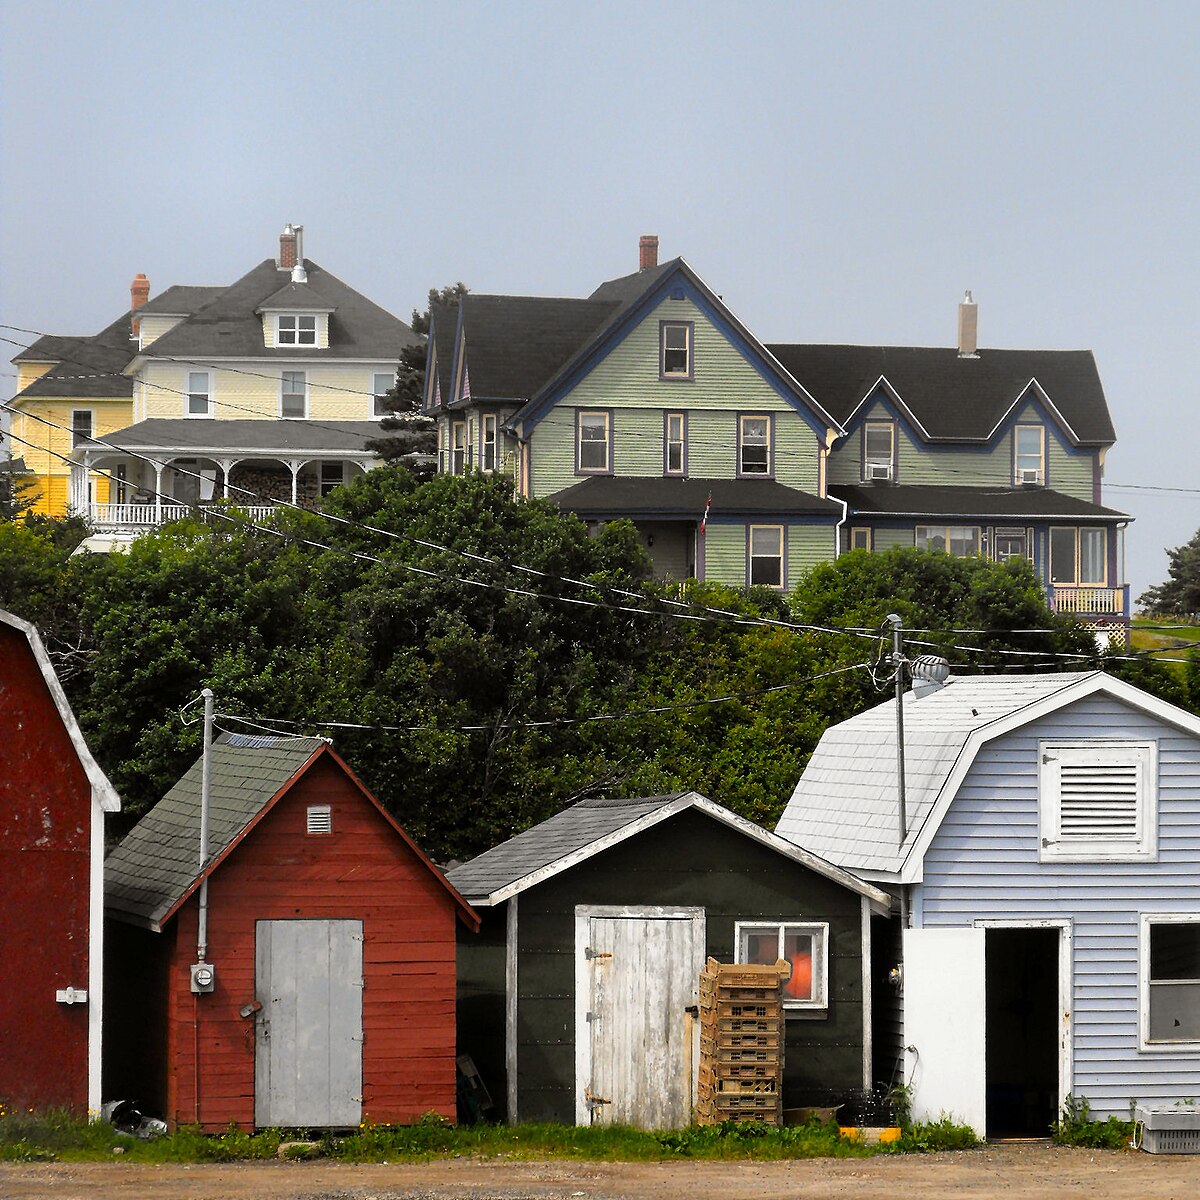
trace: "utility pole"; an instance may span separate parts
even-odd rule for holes
[[[891,658],[895,673],[897,782],[899,844],[903,845],[907,833],[903,706],[905,657],[902,636],[902,618],[896,614],[889,614],[886,619],[892,625],[893,633],[893,649]]]

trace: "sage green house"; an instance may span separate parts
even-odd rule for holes
[[[590,522],[632,518],[660,577],[711,579],[737,586],[791,587],[806,567],[836,557],[843,506],[825,495],[827,459],[841,428],[740,322],[682,258],[658,265],[656,240],[644,244],[641,270],[606,283],[586,299],[467,295],[458,305],[432,310],[426,408],[438,417],[440,470],[453,473],[477,470],[508,472],[522,496],[545,497]]]

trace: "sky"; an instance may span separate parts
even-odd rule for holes
[[[964,289],[979,302],[980,347],[1092,349],[1119,438],[1106,463],[1105,503],[1132,514],[1126,569],[1134,597],[1167,574],[1166,552],[1200,528],[1200,474],[1195,470],[1197,382],[1186,355],[1196,348],[1200,293],[1196,198],[1200,193],[1200,3],[968,3],[461,3],[127,3],[0,0],[0,323],[39,332],[94,333],[128,309],[131,278],[145,271],[155,293],[172,284],[228,284],[275,251],[284,223],[305,225],[305,254],[405,320],[432,287],[463,280],[476,292],[587,296],[601,281],[636,270],[639,234],[657,233],[663,260],[681,254],[762,341],[952,346]],[[0,364],[0,396],[12,395],[14,370]]]

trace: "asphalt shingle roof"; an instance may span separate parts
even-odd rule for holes
[[[109,911],[155,928],[199,877],[200,794],[202,762],[199,758],[177,784],[150,810],[109,856],[105,864],[105,905]],[[211,748],[209,831],[209,859],[219,856],[325,743],[318,738],[282,738],[221,735]]]
[[[106,436],[102,442],[90,439],[79,444],[92,449],[110,448],[142,452],[149,450],[243,451],[336,451],[365,453],[365,442],[379,437],[379,424],[371,421],[347,422],[267,419],[213,419],[151,418]]]
[[[122,373],[136,352],[136,344],[131,337],[130,313],[126,313],[96,335],[84,337],[47,337],[40,339],[23,354],[27,360],[37,346],[37,353],[46,355],[40,362],[52,358],[58,360],[55,365],[17,395],[18,400],[40,397],[59,398],[127,398],[132,396],[133,382]]]
[[[962,358],[955,348],[774,344],[766,348],[843,426],[877,380],[884,375],[932,439],[985,440],[1032,379],[1036,379],[1082,443],[1104,445],[1116,440],[1095,361],[1091,351],[981,349],[977,358]]]
[[[891,700],[827,729],[810,759],[775,830],[782,837],[850,871],[897,872],[919,836],[946,781],[972,733],[1031,704],[1066,689],[1095,673],[1084,672],[1019,676],[951,678],[942,689],[917,699],[909,691],[904,700],[907,835],[903,846],[898,845],[898,828],[895,699]]]
[[[296,346],[265,348],[261,317],[256,314],[264,302],[277,294],[289,278],[268,258],[158,339],[145,352],[152,357],[178,357],[196,359],[240,357],[265,358],[295,358]],[[402,347],[420,341],[407,325],[313,262],[304,261],[310,287],[333,309],[329,319],[329,348],[311,352],[326,357],[397,358]]]
[[[991,517],[1008,519],[1071,518],[1113,521],[1130,519],[1127,514],[1042,487],[996,488],[959,486],[884,484],[853,486],[831,484],[830,493],[847,502],[852,513],[861,514],[904,516]]]
[[[137,316],[150,315],[188,316],[216,298],[225,290],[224,286],[173,285],[151,299],[137,310]]]
[[[609,516],[616,514],[633,518],[666,515],[689,517],[699,521],[711,496],[710,519],[732,516],[767,514],[841,515],[841,506],[834,501],[820,498],[769,479],[706,479],[702,478],[593,476],[549,496],[550,500],[564,509],[584,515]]]

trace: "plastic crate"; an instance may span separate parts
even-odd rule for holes
[[[1134,1107],[1135,1144],[1148,1153],[1161,1154],[1200,1154],[1200,1109],[1192,1106],[1139,1106]]]

